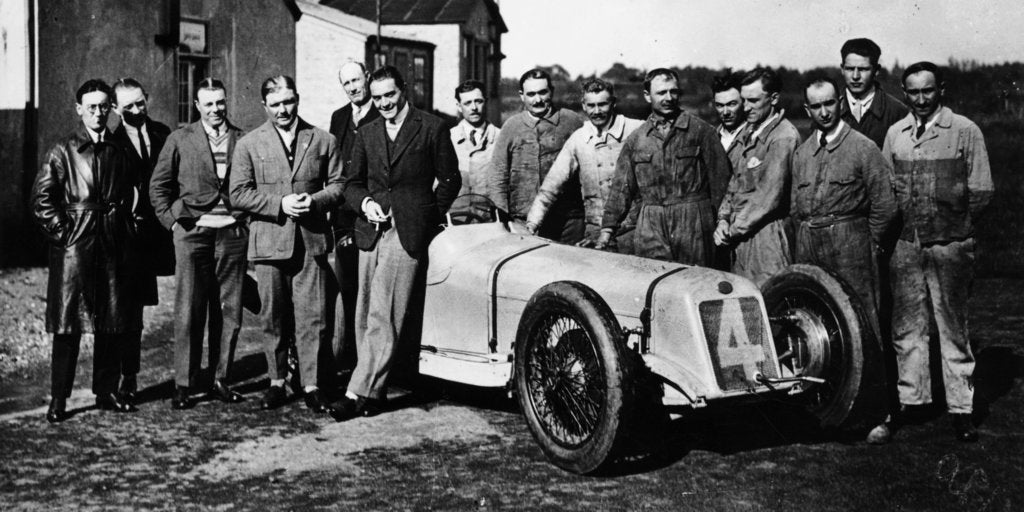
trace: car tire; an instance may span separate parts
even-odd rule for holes
[[[863,428],[879,424],[885,416],[886,385],[885,368],[875,322],[868,318],[856,292],[840,278],[827,270],[813,265],[798,264],[788,267],[765,282],[761,287],[783,376],[800,375],[825,379],[823,384],[805,384],[805,391],[799,397],[824,427]]]
[[[580,474],[591,473],[610,460],[627,436],[626,427],[634,404],[632,368],[617,320],[609,307],[596,292],[577,282],[556,282],[545,286],[535,293],[526,306],[518,328],[515,347],[515,378],[518,400],[532,434],[548,458],[559,467]]]

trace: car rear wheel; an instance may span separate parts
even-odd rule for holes
[[[618,324],[608,305],[592,290],[577,282],[556,282],[541,288],[528,302],[518,328],[515,350],[515,378],[519,402],[531,432],[549,459],[558,466],[577,473],[588,473],[598,469],[621,444],[626,435],[625,428],[633,403],[631,366]]]
[[[881,349],[873,322],[867,317],[856,293],[840,279],[822,268],[810,265],[792,265],[762,284],[762,292],[772,328],[773,337],[783,376],[804,376],[824,379],[822,384],[805,384],[806,392],[801,395],[810,411],[817,416],[823,426],[853,428],[877,425],[885,416],[885,375]]]

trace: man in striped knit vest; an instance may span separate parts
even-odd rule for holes
[[[150,197],[160,222],[172,232],[176,255],[175,340],[175,390],[172,397],[172,409],[185,409],[194,405],[192,393],[204,385],[198,382],[202,356],[202,344],[207,321],[209,328],[209,362],[216,367],[210,392],[213,397],[227,403],[243,402],[243,396],[227,387],[227,378],[242,320],[241,293],[247,258],[248,229],[242,212],[231,209],[228,186],[231,165],[230,158],[241,131],[227,120],[225,87],[219,80],[204,79],[195,91],[195,105],[202,119],[172,133],[162,151],[151,180]]]

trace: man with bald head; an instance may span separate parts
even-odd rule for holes
[[[358,279],[358,250],[353,243],[353,229],[356,213],[343,199],[333,214],[332,222],[336,238],[336,247],[333,264],[333,269],[340,293],[336,297],[332,343],[335,369],[350,369],[354,364],[354,327],[353,322]],[[331,118],[330,132],[337,140],[343,169],[350,164],[355,138],[359,130],[379,116],[369,94],[366,68],[361,62],[349,61],[341,65],[339,72],[339,81],[349,103],[334,111]]]

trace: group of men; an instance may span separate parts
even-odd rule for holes
[[[245,399],[226,382],[241,321],[241,287],[247,261],[255,267],[270,385],[260,405],[268,410],[284,405],[288,349],[296,347],[302,394],[309,409],[343,420],[376,414],[384,408],[388,379],[422,274],[427,247],[447,210],[492,202],[533,233],[556,241],[695,265],[724,268],[762,283],[791,263],[813,263],[836,273],[853,288],[879,335],[890,332],[878,305],[891,283],[891,342],[896,351],[899,399],[886,422],[869,432],[868,441],[881,444],[914,409],[930,403],[929,320],[937,322],[947,404],[958,440],[973,441],[978,435],[971,419],[973,358],[967,337],[966,308],[975,245],[973,223],[990,198],[993,188],[983,138],[977,126],[942,105],[943,79],[940,68],[926,61],[909,66],[901,78],[909,109],[877,84],[881,50],[869,39],[853,39],[840,49],[843,86],[825,76],[808,81],[801,92],[815,132],[805,141],[779,106],[781,80],[765,67],[718,78],[711,85],[720,124],[716,128],[681,109],[679,76],[664,67],[647,72],[642,91],[652,111],[643,122],[617,114],[614,84],[595,78],[582,83],[582,116],[553,104],[554,84],[544,70],[529,70],[518,81],[524,109],[499,127],[488,122],[485,84],[469,79],[454,90],[461,121],[449,131],[438,118],[410,105],[400,73],[389,65],[369,73],[359,62],[344,63],[338,77],[350,102],[333,114],[329,134],[298,118],[299,96],[292,78],[276,75],[262,85],[262,99],[269,121],[245,135],[226,119],[226,88],[217,80],[203,80],[194,96],[201,120],[172,133],[146,117],[146,93],[135,80],[120,80],[113,90],[93,79],[82,86],[76,98],[83,125],[49,152],[37,180],[33,207],[52,244],[47,321],[54,338],[53,395],[47,420],[63,421],[81,331],[96,333],[96,405],[117,411],[133,411],[143,293],[137,275],[168,272],[134,265],[139,250],[152,251],[143,261],[157,264],[156,236],[145,234],[156,221],[171,233],[176,260],[174,409],[191,408],[197,391],[203,336],[208,327],[212,361],[217,361],[210,394],[228,404]],[[330,403],[320,384],[337,385],[337,369],[351,365],[353,345],[355,364],[342,395]],[[105,129],[110,98],[124,121],[113,135]]]

